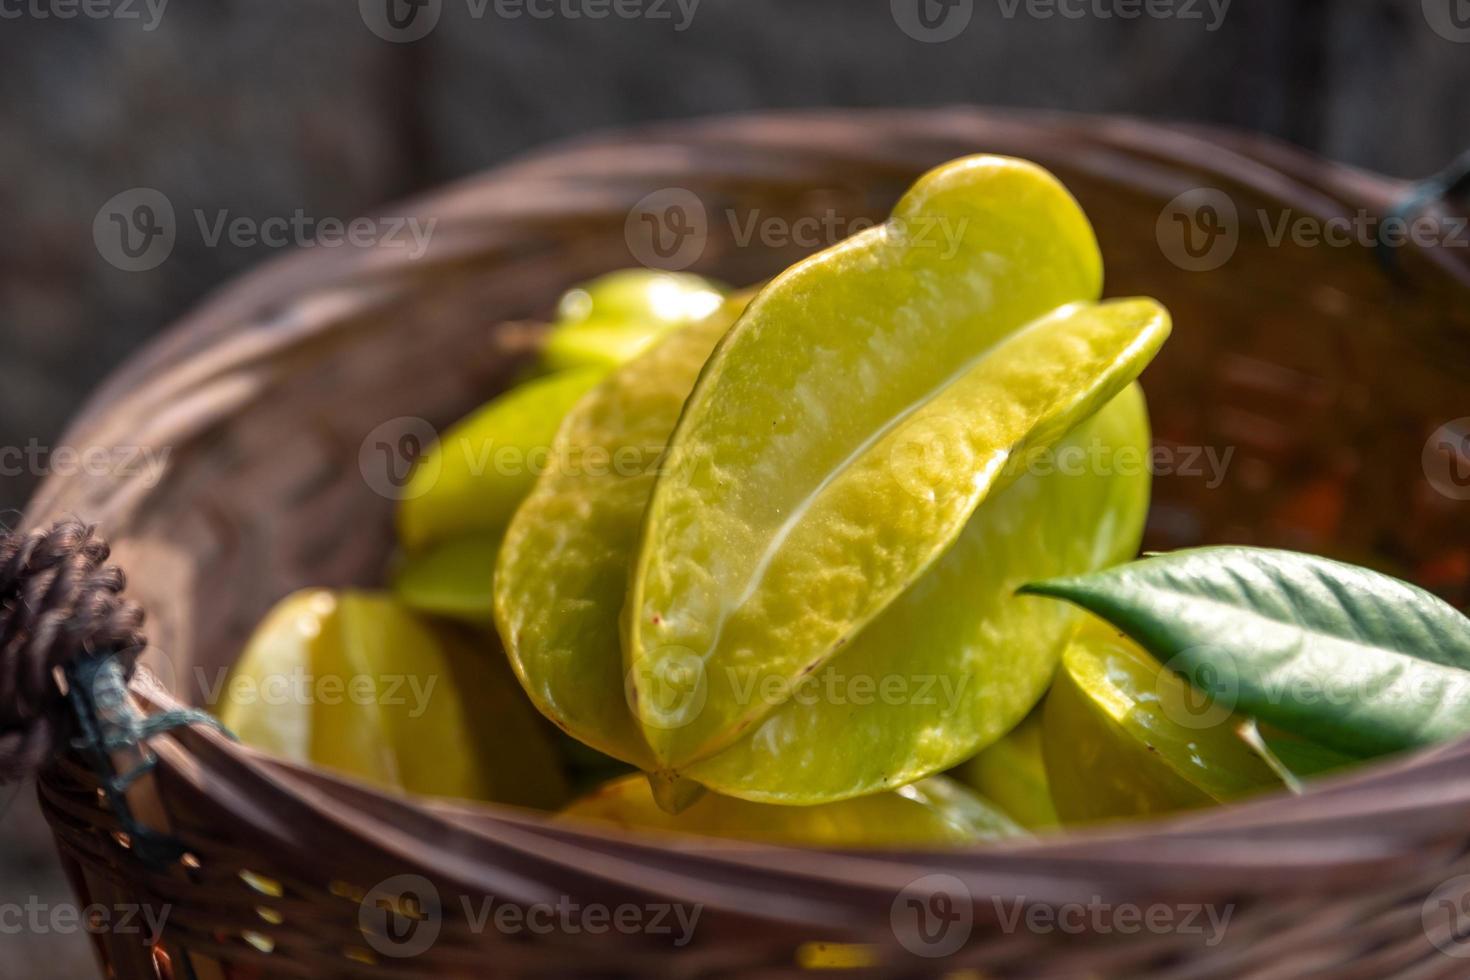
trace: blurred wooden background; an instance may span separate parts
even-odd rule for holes
[[[50,448],[83,397],[111,367],[222,281],[279,253],[271,247],[212,244],[185,218],[171,257],[150,272],[126,272],[106,262],[93,241],[93,220],[109,197],[138,186],[160,190],[181,214],[350,219],[394,199],[483,168],[537,145],[608,125],[766,107],[989,104],[1122,113],[1233,125],[1269,133],[1358,165],[1409,178],[1427,175],[1470,146],[1470,0],[1232,0],[1177,0],[1198,18],[1124,20],[1095,12],[1119,7],[1109,0],[1063,0],[1059,6],[1086,16],[1035,16],[1050,7],[1021,0],[972,0],[973,20],[953,41],[926,44],[905,34],[886,0],[657,0],[673,19],[572,18],[587,0],[543,0],[550,18],[501,17],[495,0],[442,0],[439,24],[420,42],[391,44],[368,29],[362,5],[348,0],[135,0],[135,18],[61,18],[58,0],[28,0],[0,25],[0,416],[0,449]],[[0,903],[65,895],[25,789],[0,795]],[[0,934],[0,974],[77,977],[89,969],[81,935]],[[41,472],[0,454],[0,521],[21,504]]]

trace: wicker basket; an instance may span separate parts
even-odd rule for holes
[[[810,250],[811,243],[740,243],[748,217],[879,219],[920,172],[951,157],[988,150],[1034,159],[1056,172],[1079,198],[1100,233],[1112,295],[1153,294],[1172,308],[1177,333],[1145,380],[1160,442],[1237,451],[1222,486],[1187,474],[1158,478],[1149,547],[1241,542],[1299,548],[1380,566],[1428,585],[1463,607],[1470,597],[1470,504],[1436,491],[1421,461],[1430,432],[1470,410],[1470,251],[1271,245],[1277,219],[1389,214],[1414,188],[1242,135],[1129,121],[955,109],[918,112],[825,112],[744,117],[649,128],[565,145],[452,187],[394,213],[439,221],[425,257],[390,248],[293,253],[223,291],[118,373],[74,424],[67,445],[170,447],[162,481],[134,472],[51,478],[31,504],[28,528],[73,516],[101,527],[149,620],[147,665],[185,699],[233,659],[259,615],[290,589],[375,584],[391,545],[391,503],[360,468],[360,447],[383,424],[415,416],[441,427],[488,398],[536,351],[534,327],[567,285],[642,258],[633,215],[652,192],[694,194],[707,217],[691,267],[733,283],[756,282]],[[109,976],[130,977],[602,975],[784,975],[827,958],[875,975],[1198,977],[1449,977],[1470,975],[1470,947],[1455,930],[1469,904],[1470,742],[1450,745],[1324,783],[1311,791],[1172,819],[956,852],[842,853],[665,840],[587,831],[513,809],[399,798],[261,755],[197,725],[152,739],[157,765],[122,795],[104,790],[96,767],[72,749],[44,768],[39,795],[82,903],[169,908],[161,936],[113,929],[95,940]],[[1238,247],[1224,265],[1170,243],[1170,201],[1201,188],[1221,190],[1238,210]],[[141,847],[134,819],[179,843],[175,852]],[[651,921],[699,911],[691,942]],[[640,910],[600,933],[584,910]],[[126,645],[129,621],[73,645]],[[167,694],[134,684],[150,712],[176,708]],[[475,921],[486,900],[531,914]],[[55,582],[26,594],[65,607]],[[140,752],[114,746],[113,767],[135,764]],[[1231,916],[1222,935],[1203,927],[1209,912]]]

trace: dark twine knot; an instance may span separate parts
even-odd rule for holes
[[[146,643],[140,631],[144,617],[140,606],[121,597],[126,579],[119,568],[105,564],[111,550],[95,533],[95,528],[76,521],[62,521],[48,530],[25,533],[0,533],[0,784],[17,781],[37,771],[70,733],[68,704],[56,675],[83,657],[105,653],[114,655],[129,678]]]

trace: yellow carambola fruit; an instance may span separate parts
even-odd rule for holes
[[[1150,441],[1142,393],[1130,386],[1055,448],[1055,460],[1029,453],[1012,454],[1005,464],[1026,472],[979,505],[956,542],[883,614],[854,636],[830,668],[797,685],[753,686],[736,674],[745,698],[769,698],[773,711],[755,731],[681,774],[725,794],[765,802],[812,804],[884,790],[953,766],[1010,730],[1040,697],[1078,616],[1061,604],[1014,597],[1016,587],[1069,569],[1098,568],[1135,554],[1148,501],[1148,475],[1141,463]],[[521,681],[539,708],[572,735],[601,751],[650,771],[658,768],[638,722],[675,726],[704,707],[711,693],[698,661],[674,659],[648,695],[625,674],[617,629],[627,593],[631,558],[651,485],[677,461],[663,452],[691,386],[729,323],[716,320],[679,331],[612,375],[576,406],[558,436],[558,458],[588,445],[651,464],[549,474],[540,481],[509,529],[496,574],[496,622]],[[1046,326],[1057,343],[1054,359],[1030,367],[1065,374],[1074,367],[1075,338],[1111,334],[1147,338],[1162,316],[1152,304],[1135,302],[1070,308]],[[882,506],[903,506],[905,494],[924,498],[931,469],[945,464],[918,453],[895,453],[892,485],[876,488]]]
[[[541,471],[551,464],[547,455],[556,432],[567,411],[606,374],[603,368],[564,372],[532,381],[508,391],[447,431],[416,466],[398,509],[399,539],[410,555],[467,535],[500,535]]]
[[[1282,787],[1283,781],[1239,733],[1246,719],[1210,701],[1108,624],[1089,616],[1067,649],[1043,709],[1043,750],[1050,789],[1058,815],[1066,822],[1142,816],[1210,805],[1254,792]]]
[[[433,627],[384,594],[312,589],[294,594],[277,605],[260,624],[233,671],[216,714],[245,743],[298,762],[317,764],[392,790],[549,808],[563,804],[567,789],[547,732],[521,695],[497,651],[483,649],[448,630]]]
[[[501,535],[480,533],[458,538],[436,545],[421,553],[404,557],[393,576],[393,592],[404,605],[418,612],[460,620],[475,625],[488,625],[492,623],[493,573],[501,542]]]
[[[752,700],[770,698],[771,710],[745,737],[683,771],[682,775],[728,795],[776,803],[804,803],[849,797],[888,788],[952,767],[1010,731],[1042,697],[1078,618],[1015,593],[1024,583],[1051,577],[1053,568],[1110,566],[1136,555],[1148,506],[1150,477],[1141,463],[1151,442],[1142,390],[1132,385],[1045,454],[1023,467],[1029,472],[979,505],[959,538],[912,586],[845,644],[830,662],[795,685],[756,683],[757,668],[711,668],[703,687],[670,685],[664,693],[692,692],[715,699],[715,670],[723,671],[730,690]],[[677,725],[685,716],[675,711],[662,719],[647,710],[644,717]]]
[[[1051,175],[1022,161],[981,156],[951,163],[923,177],[899,204],[892,220],[788,269],[759,294],[710,359],[682,413],[643,521],[624,622],[626,660],[655,767],[755,799],[807,792],[764,770],[734,789],[735,772],[702,769],[756,729],[807,676],[844,651],[839,667],[847,669],[860,636],[950,551],[983,504],[1023,471],[1013,460],[1052,445],[1123,390],[1151,359],[1169,332],[1168,314],[1149,299],[1096,304],[1102,270],[1091,228],[1075,202]],[[990,659],[1003,656],[1020,678],[999,735],[1017,720],[1056,661],[1057,646],[1029,640],[1011,648],[980,651],[965,642],[941,675],[958,682]],[[856,764],[844,780],[829,771],[823,791],[847,796],[925,773]],[[987,740],[941,723],[940,750],[918,747],[926,762],[979,748]],[[986,586],[973,584],[932,603],[918,622],[934,620],[954,606],[974,609]],[[911,676],[912,637],[895,636],[874,667]],[[784,753],[813,732],[767,732]],[[1010,570],[994,558],[976,563],[994,580]]]
[[[609,369],[635,357],[672,329],[701,320],[715,312],[723,304],[723,288],[697,275],[636,269],[613,272],[567,293],[561,301],[557,320],[550,331],[542,354],[543,364],[554,370],[585,367]]]
[[[1050,793],[1043,754],[1042,721],[1040,710],[1034,710],[1015,729],[950,774],[995,802],[1022,825],[1034,829],[1056,827],[1058,818]]]
[[[678,815],[668,813],[656,803],[647,780],[637,775],[612,781],[564,810],[567,817],[610,822],[630,830],[667,832],[793,845],[851,848],[863,847],[957,845],[1023,835],[1024,831],[1002,811],[953,780],[935,776],[895,790],[854,799],[805,807],[777,806],[750,802],[707,793]]]

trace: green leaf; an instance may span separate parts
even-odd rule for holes
[[[1213,547],[1171,553],[1094,574],[1027,585],[1023,592],[1065,599],[1086,608],[1129,634],[1164,664],[1228,707],[1349,755],[1368,757],[1436,743],[1470,730],[1470,620],[1429,592],[1369,570],[1298,553],[1239,547]]]

